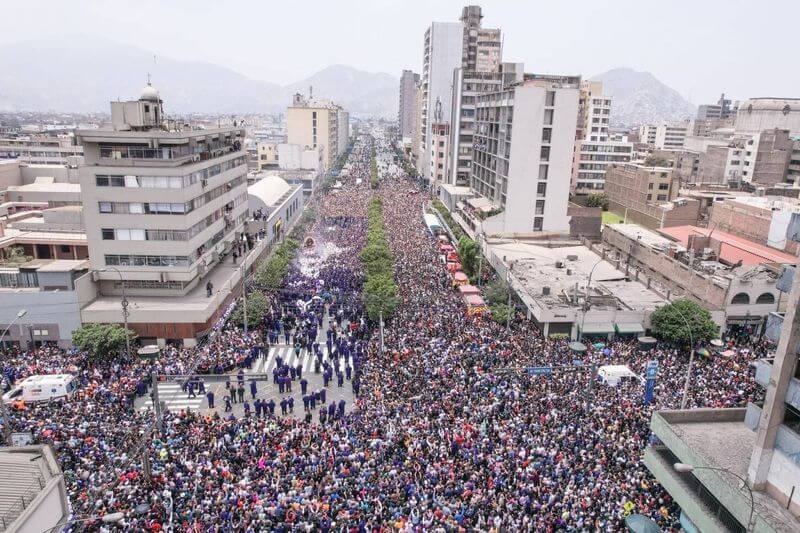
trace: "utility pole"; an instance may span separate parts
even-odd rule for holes
[[[163,433],[163,421],[161,409],[161,405],[159,396],[158,383],[158,376],[154,371],[151,375],[152,385],[152,400],[154,411],[156,418],[156,425],[160,434]]]
[[[379,312],[380,328],[380,349],[381,353],[383,353],[385,349],[384,344],[384,330],[383,313],[382,308]]]
[[[248,325],[247,306],[246,285],[245,281],[246,275],[245,265],[244,260],[241,267],[242,275],[241,273],[242,281],[243,310],[243,314],[244,324],[243,329],[245,337],[248,335]]]
[[[507,309],[506,332],[508,333],[510,329],[511,310],[512,296],[511,275],[511,270],[513,267],[513,263],[509,263],[509,267],[507,273],[508,296],[507,303]]]
[[[485,238],[482,233],[478,234],[479,240],[479,250],[480,254],[479,256],[478,279],[478,286],[480,287],[482,284],[482,274],[483,252],[483,248],[480,244],[482,239],[483,239],[485,243]]]

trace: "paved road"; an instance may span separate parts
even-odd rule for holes
[[[249,403],[254,416],[253,397],[250,390],[249,374],[267,374],[269,381],[257,381],[257,392],[255,397],[268,401],[272,399],[276,402],[275,416],[281,416],[280,401],[284,398],[294,397],[294,412],[286,415],[302,420],[305,415],[299,378],[292,383],[292,393],[279,394],[278,386],[272,380],[272,371],[276,365],[277,357],[281,357],[283,361],[292,366],[296,366],[298,362],[302,365],[304,378],[308,381],[308,392],[324,388],[322,374],[314,373],[314,357],[312,353],[304,350],[299,355],[295,354],[293,346],[282,344],[271,345],[267,353],[252,363],[252,369],[245,369],[245,398]],[[215,409],[209,409],[206,395],[198,393],[195,398],[189,398],[187,393],[181,389],[181,384],[174,382],[161,382],[158,387],[160,399],[169,411],[179,411],[188,409],[206,414],[216,411],[222,416],[226,416],[224,398],[228,394],[224,379],[214,383],[206,383],[206,391],[213,390],[215,398]],[[338,387],[335,373],[326,390],[326,404],[344,399],[346,403],[346,412],[350,412],[354,404],[354,397],[350,380],[345,380],[342,387]],[[148,395],[137,400],[134,405],[140,410],[152,410],[152,401]],[[319,331],[318,336],[322,350],[326,352],[325,341],[328,324],[327,312],[323,328]],[[237,418],[244,415],[243,404],[235,403],[232,412]],[[229,374],[231,383],[236,385],[236,372]],[[315,421],[318,419],[319,403],[312,413]],[[329,360],[328,354],[324,353],[323,361]],[[344,365],[340,363],[340,368],[344,369]]]

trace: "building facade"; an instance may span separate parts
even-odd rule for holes
[[[403,70],[400,80],[398,108],[398,135],[401,141],[406,138],[410,139],[413,135],[416,92],[416,88],[420,79],[419,75],[410,70]]]
[[[233,242],[240,239],[247,214],[246,157],[243,148],[244,131],[236,128],[223,128],[215,130],[173,130],[165,126],[161,99],[149,84],[138,101],[112,102],[113,130],[79,130],[77,135],[86,152],[86,162],[80,172],[89,255],[94,268],[99,270],[99,287],[102,294],[118,294],[121,290],[120,274],[129,294],[181,296],[194,288],[207,273],[229,253]]]
[[[424,41],[423,70],[421,74],[419,124],[420,136],[417,169],[424,180],[433,181],[430,153],[431,132],[437,101],[445,111],[451,109],[453,73],[462,63],[463,24],[457,23],[433,22],[425,32]]]
[[[502,49],[502,39],[500,29],[481,28],[482,13],[480,6],[464,6],[460,20],[463,26],[462,57],[460,67],[454,70],[452,84],[452,107],[449,118],[451,135],[448,176],[448,183],[458,185],[468,185],[471,170],[475,116],[475,100],[477,95],[498,90],[502,87],[501,71]]]
[[[688,124],[684,123],[672,124],[666,123],[662,123],[656,126],[655,135],[655,139],[653,144],[656,149],[665,150],[678,150],[683,148],[685,138],[688,132]]]
[[[341,107],[331,102],[304,97],[300,94],[294,94],[292,106],[287,108],[287,143],[321,150],[324,170],[331,168],[336,160],[346,149],[349,139],[349,114]]]
[[[572,191],[577,194],[589,194],[595,192],[602,192],[605,187],[605,174],[609,165],[630,162],[633,152],[633,143],[604,140],[605,141],[577,140],[573,167],[572,182]]]
[[[0,138],[0,159],[16,159],[23,163],[77,166],[81,161],[83,153],[82,146],[74,144],[74,138],[68,135],[52,135],[36,134],[13,137]]]
[[[543,76],[530,73],[522,83],[499,91],[478,96],[476,103],[475,151],[473,159],[470,187],[477,194],[487,199],[500,214],[485,220],[484,228],[494,233],[565,232],[569,230],[567,211],[577,117],[580,78],[567,76]]]

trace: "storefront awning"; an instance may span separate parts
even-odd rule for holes
[[[644,327],[639,323],[616,323],[616,329],[617,333],[622,334],[641,334],[645,332]]]
[[[605,335],[615,333],[615,329],[614,324],[609,322],[610,323],[597,323],[585,324],[582,330],[582,335]]]

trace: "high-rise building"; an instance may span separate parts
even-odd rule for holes
[[[76,139],[84,148],[85,164],[79,169],[89,256],[93,267],[98,270],[98,288],[101,295],[118,295],[124,290],[130,296],[180,297],[189,294],[241,242],[247,211],[247,165],[243,142],[245,134],[244,128],[194,129],[166,121],[158,92],[148,83],[138,100],[111,102],[112,129],[77,130]],[[158,320],[156,315],[137,317],[142,324],[137,331],[143,337],[192,339],[207,327],[217,309],[206,304],[193,322],[178,330],[147,328]],[[89,321],[107,321],[120,315],[100,305],[84,317]],[[209,298],[219,306],[223,303]]]
[[[481,28],[482,15],[480,6],[464,6],[460,20],[463,27],[462,56],[461,65],[453,72],[452,89],[452,107],[450,111],[450,130],[451,134],[448,176],[448,183],[458,185],[468,185],[472,162],[475,107],[475,97],[480,94],[502,89],[501,65],[502,55],[502,42],[500,29]]]
[[[406,138],[410,139],[413,135],[416,92],[419,81],[419,75],[409,70],[403,70],[400,81],[398,111],[398,135],[401,141]]]
[[[487,217],[482,227],[488,233],[524,233],[546,231],[569,232],[569,218],[567,214],[575,136],[578,113],[580,76],[550,76],[526,74],[522,82],[491,93],[477,95],[475,105],[475,148],[471,173],[470,188],[489,202],[488,213],[497,215]]]
[[[436,104],[440,103],[442,109],[449,110],[452,104],[452,89],[453,73],[462,63],[463,24],[457,23],[433,22],[425,32],[424,43],[423,70],[421,76],[421,103],[419,123],[420,134],[419,153],[417,168],[423,179],[431,182],[435,179],[430,154],[431,131]]]
[[[696,118],[701,120],[714,119],[727,119],[733,116],[736,112],[731,109],[731,100],[725,98],[725,94],[723,92],[717,104],[705,104],[698,106]]]
[[[299,93],[294,95],[292,105],[287,108],[287,144],[293,144],[314,149],[319,148],[322,154],[324,170],[331,168],[339,155],[345,151],[349,138],[349,115],[342,107],[326,100],[317,100],[312,97],[306,98]]]
[[[579,140],[576,144],[576,150],[573,168],[573,191],[577,194],[589,194],[595,192],[602,192],[605,187],[605,176],[607,168],[612,164],[630,162],[633,152],[633,143],[628,142],[607,140],[603,141]]]

